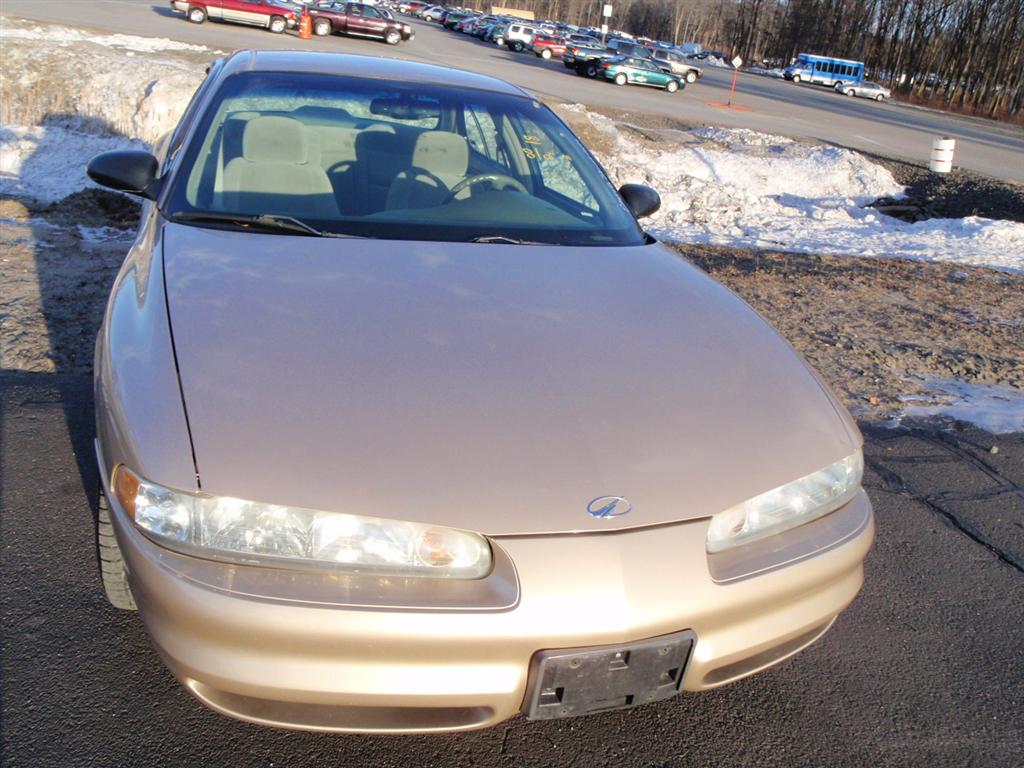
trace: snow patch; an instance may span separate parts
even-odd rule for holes
[[[121,137],[92,135],[54,126],[45,127],[33,126],[0,126],[0,194],[32,198],[43,203],[52,203],[84,188],[97,186],[86,177],[85,166],[92,157],[102,152],[123,149],[146,149],[145,144]]]
[[[917,417],[943,416],[972,424],[992,434],[1003,434],[1024,431],[1024,391],[1003,385],[973,383],[958,379],[927,377],[922,381],[932,395],[912,395],[902,398],[908,405],[895,421],[897,425],[904,416]]]
[[[612,140],[613,150],[596,153],[616,185],[638,181],[656,188],[662,196],[662,209],[644,223],[646,228],[661,240],[820,254],[885,257],[954,262],[1018,272],[1024,270],[1024,223],[979,218],[939,219],[910,223],[886,216],[865,206],[881,196],[902,197],[904,191],[887,169],[852,151],[739,129],[698,128],[655,143],[624,132],[607,119],[575,106],[572,111],[580,112]]]
[[[105,35],[93,34],[74,28],[60,26],[40,27],[9,27],[6,19],[0,19],[5,24],[0,30],[0,40],[21,40],[40,41],[65,47],[82,43],[91,43],[106,47],[123,49],[134,52],[150,53],[164,51],[185,51],[218,53],[205,46],[185,43],[164,38],[152,38],[121,34]]]

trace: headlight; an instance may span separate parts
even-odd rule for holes
[[[139,530],[158,544],[191,555],[242,563],[304,569],[330,569],[386,575],[470,579],[485,577],[491,568],[491,550],[486,538],[473,533],[429,525],[252,502],[233,498],[194,494],[165,488],[136,475],[121,465],[114,471],[113,484],[116,496]]]
[[[821,470],[769,491],[712,516],[707,536],[707,551],[713,553],[761,539],[799,526],[830,513],[852,500],[859,490],[863,473],[863,453],[859,450],[846,458]]]

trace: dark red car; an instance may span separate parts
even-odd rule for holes
[[[308,9],[312,20],[312,30],[315,35],[324,36],[337,33],[353,36],[377,38],[391,45],[411,40],[416,36],[411,26],[393,18],[387,10],[370,5],[356,2],[337,2],[333,3],[312,4]]]
[[[275,33],[283,33],[287,28],[296,26],[297,17],[296,12],[284,4],[277,4],[270,0],[171,0],[171,9],[185,14],[189,21],[200,24],[210,19],[246,24],[264,27]]]
[[[566,52],[567,41],[565,37],[556,37],[547,35],[537,34],[534,39],[532,49],[536,56],[546,59],[550,59],[554,56],[560,57]]]

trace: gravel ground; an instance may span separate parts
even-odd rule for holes
[[[907,186],[907,197],[899,202],[919,207],[924,215],[918,218],[960,218],[968,216],[978,216],[986,218],[1024,222],[1024,186],[998,180],[963,169],[956,169],[948,174],[936,174],[931,172],[922,164],[867,154],[869,158],[889,169],[898,183]]]
[[[702,246],[678,246],[678,251],[741,296],[776,327],[833,387],[855,415],[870,419],[887,419],[901,410],[903,397],[929,392],[924,377],[957,378],[977,383],[1002,384],[1024,390],[1024,277],[985,269],[896,259],[887,260],[771,253]]]

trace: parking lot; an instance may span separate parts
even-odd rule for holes
[[[41,336],[55,366],[0,368],[0,764],[7,766],[434,766],[678,768],[685,766],[1021,766],[1024,739],[1024,434],[992,435],[967,425],[907,420],[898,428],[864,420],[867,490],[874,504],[878,529],[862,592],[821,641],[781,665],[730,686],[626,711],[551,722],[531,722],[519,717],[486,731],[405,737],[317,734],[264,728],[221,717],[195,701],[162,666],[137,615],[114,611],[104,599],[96,565],[94,492],[97,487],[90,368],[94,329],[125,245],[84,241],[74,212],[28,212],[3,199],[0,281],[39,281]],[[859,138],[913,148],[933,131],[957,131],[967,146],[963,156],[1013,176],[1024,142],[1013,128],[835,96],[830,92],[751,76],[743,80],[741,96],[754,113],[726,112],[704,104],[722,99],[730,76],[714,70],[682,94],[622,88],[573,76],[556,63],[497,49],[416,21],[417,39],[396,48],[345,38],[307,41],[224,24],[190,25],[160,4],[130,0],[75,1],[61,20],[106,30],[187,40],[223,51],[242,46],[306,48],[405,56],[502,75],[552,98],[691,121],[840,136],[855,146]],[[4,0],[3,14],[42,17],[50,12],[33,0]],[[0,332],[10,339],[26,330],[2,325]],[[58,245],[33,246],[48,237]]]
[[[4,0],[3,13],[13,17],[63,23],[106,32],[169,38],[228,52],[237,48],[322,50],[378,56],[391,56],[475,71],[506,79],[552,100],[666,117],[687,123],[730,126],[822,141],[871,152],[926,161],[934,136],[944,135],[957,139],[956,165],[1002,178],[1024,181],[1024,132],[1019,127],[943,113],[843,97],[821,86],[800,85],[749,74],[741,75],[735,102],[750,111],[723,109],[710,105],[728,102],[732,71],[707,67],[703,79],[674,95],[648,88],[620,88],[574,76],[556,59],[545,61],[529,53],[518,54],[414,18],[401,17],[417,30],[414,42],[389,47],[377,41],[339,36],[300,40],[294,30],[278,36],[261,29],[222,23],[189,24],[181,14],[172,13],[167,3],[148,0],[78,0],[64,5],[58,20],[48,6],[32,0]]]

